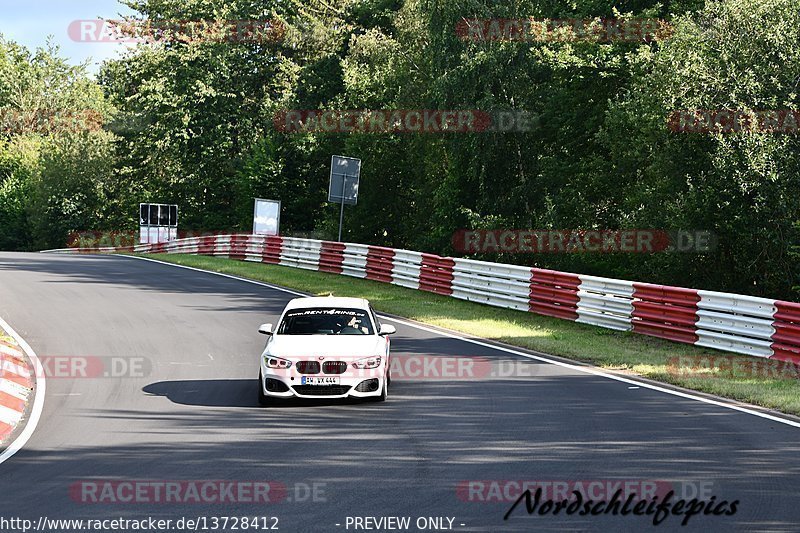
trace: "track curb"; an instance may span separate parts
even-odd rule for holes
[[[0,451],[13,442],[24,427],[28,419],[33,405],[36,392],[36,374],[33,363],[11,334],[0,325]]]

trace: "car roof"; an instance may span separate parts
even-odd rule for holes
[[[290,301],[286,306],[286,310],[302,308],[323,308],[328,307],[355,308],[367,310],[369,307],[369,302],[365,299],[361,298],[343,297],[337,297],[329,296],[327,297],[317,297],[297,298]]]

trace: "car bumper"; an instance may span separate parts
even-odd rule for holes
[[[384,374],[376,375],[373,371],[370,375],[356,376],[341,375],[323,377],[338,377],[339,385],[311,385],[303,384],[301,376],[290,376],[273,372],[261,367],[261,388],[265,396],[276,398],[362,398],[376,397],[381,395],[386,380]]]

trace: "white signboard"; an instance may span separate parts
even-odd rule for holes
[[[279,235],[281,202],[274,200],[256,199],[255,202],[253,232],[254,235],[262,235],[275,236]]]
[[[178,206],[166,204],[146,204],[142,203],[140,206],[140,215],[139,219],[140,233],[140,244],[152,243],[164,243],[177,239],[178,213]]]

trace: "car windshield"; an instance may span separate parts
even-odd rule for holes
[[[372,335],[374,331],[366,310],[356,309],[328,308],[311,308],[309,309],[295,309],[286,313],[278,329],[278,334],[285,335]]]

